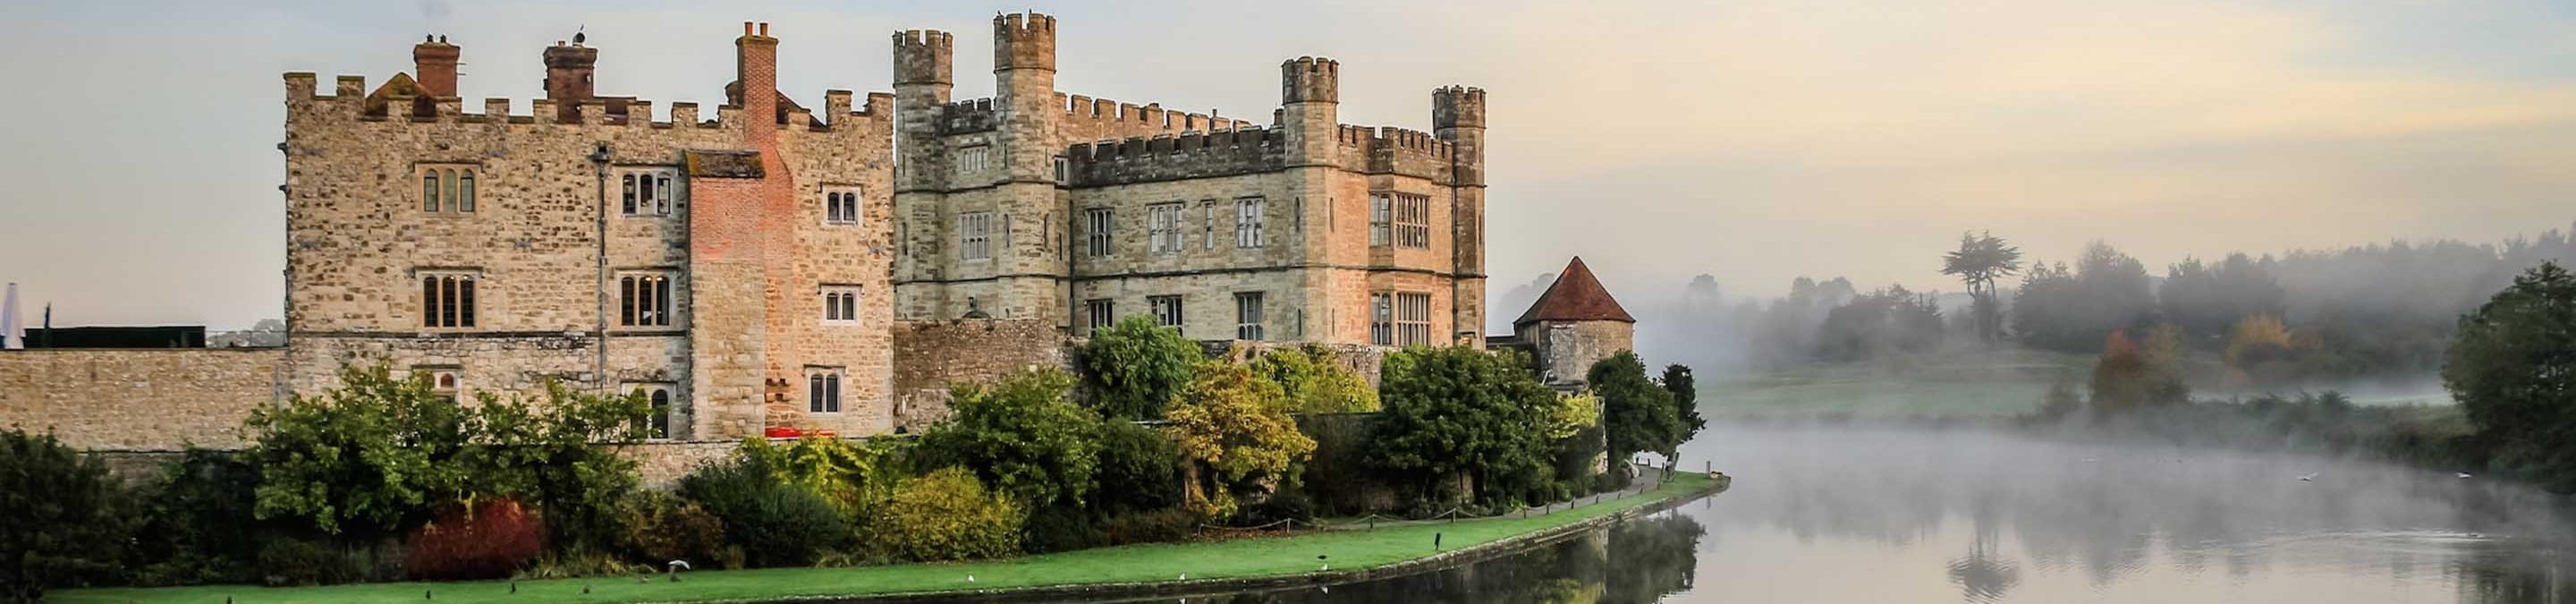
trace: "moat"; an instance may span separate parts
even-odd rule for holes
[[[1442,571],[1364,583],[1239,595],[1185,598],[1185,602],[1978,602],[2576,602],[2576,505],[2508,482],[2375,462],[2302,455],[2062,442],[1985,432],[1846,427],[1712,426],[1684,449],[1684,460],[1712,459],[1737,479],[1728,492],[1528,551]]]

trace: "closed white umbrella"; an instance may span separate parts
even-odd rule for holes
[[[0,300],[0,349],[24,349],[17,289],[17,284],[13,282],[6,286],[5,300]]]

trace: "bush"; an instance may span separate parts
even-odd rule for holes
[[[119,569],[133,525],[129,493],[109,478],[101,461],[83,457],[48,434],[35,437],[15,428],[0,432],[0,559],[7,562],[0,570],[0,596],[15,601],[40,601],[47,586],[76,585],[113,578]]]
[[[1173,508],[1181,503],[1182,475],[1182,460],[1177,446],[1169,436],[1156,429],[1121,420],[1107,420],[1101,430],[1101,443],[1096,494],[1089,499],[1093,511],[1109,514]]]
[[[1106,536],[1088,511],[1077,507],[1057,505],[1038,508],[1031,511],[1023,529],[1022,548],[1029,553],[1048,553],[1097,547],[1105,543]]]
[[[708,465],[682,479],[679,490],[682,496],[696,502],[723,522],[723,533],[746,552],[745,561],[752,566],[809,566],[829,551],[845,548],[856,539],[848,516],[834,503],[809,489],[776,480],[768,466],[757,458],[739,457],[726,463]]]
[[[136,569],[130,580],[137,585],[156,586],[255,582],[258,526],[253,507],[259,476],[257,467],[229,452],[190,448],[166,467],[159,483],[140,499],[144,508],[144,527],[137,532]]]
[[[1186,540],[1194,534],[1199,521],[1198,516],[1190,511],[1176,508],[1134,512],[1113,515],[1104,520],[1101,525],[1106,545],[1176,542]]]
[[[1015,373],[991,385],[952,385],[952,418],[929,429],[921,438],[918,452],[932,465],[970,468],[995,490],[1037,507],[1061,504],[1081,505],[1093,489],[1101,447],[1099,440],[1100,418],[1066,400],[1075,378],[1061,370],[1045,369]]]
[[[894,558],[917,561],[935,561],[1007,556],[1018,553],[1025,514],[1017,504],[1002,495],[988,493],[970,472],[952,466],[902,483],[871,521],[872,538],[885,553]]]
[[[698,504],[666,493],[648,491],[628,499],[621,507],[624,549],[640,559],[658,565],[674,559],[689,561],[697,567],[714,567],[724,560],[726,544],[723,521]]]
[[[1519,498],[1536,485],[1553,481],[1550,442],[1545,433],[1555,410],[1563,404],[1558,394],[1539,382],[1522,357],[1510,351],[1488,352],[1462,348],[1410,349],[1387,357],[1382,376],[1383,410],[1374,421],[1367,456],[1371,464],[1387,472],[1390,480],[1413,487],[1412,497],[1444,499],[1455,491],[1461,475],[1471,480],[1476,492],[1467,494],[1479,500]]]
[[[858,441],[809,435],[783,447],[762,439],[746,439],[734,454],[763,468],[777,481],[793,484],[823,497],[853,517],[863,514],[869,502],[882,498],[884,490],[890,488],[893,481],[888,478],[901,475],[889,466],[894,456],[893,446],[884,441]]]
[[[396,579],[400,577],[400,548],[389,539],[372,545],[340,545],[326,538],[276,536],[262,541],[256,563],[263,584],[271,586],[307,585]]]
[[[412,578],[420,580],[477,580],[505,578],[544,551],[545,524],[514,500],[500,498],[448,505],[436,520],[412,532],[405,569]]]
[[[1177,330],[1156,325],[1150,318],[1137,314],[1104,329],[1095,331],[1079,353],[1088,403],[1105,417],[1144,420],[1158,419],[1194,376],[1193,367],[1205,357],[1197,345],[1182,337]]]

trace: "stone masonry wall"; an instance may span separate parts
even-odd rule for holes
[[[0,427],[17,426],[32,431],[51,431],[68,446],[90,450],[173,451],[192,445],[215,448],[235,448],[243,444],[236,431],[252,410],[282,399],[277,384],[286,353],[278,348],[249,349],[141,349],[119,350],[53,349],[0,352]]]
[[[893,415],[896,425],[913,432],[947,417],[948,387],[952,382],[987,382],[1016,371],[1034,367],[1055,367],[1070,370],[1066,336],[1049,321],[1026,319],[943,320],[939,321],[897,321],[893,330],[895,408]]]

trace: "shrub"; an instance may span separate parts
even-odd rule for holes
[[[855,539],[848,516],[836,504],[805,488],[776,480],[767,464],[754,457],[738,457],[728,462],[705,466],[681,480],[680,495],[698,503],[723,522],[723,532],[746,552],[746,563],[755,566],[809,566],[829,551],[845,547]]]
[[[1031,511],[1023,527],[1022,548],[1029,553],[1047,553],[1097,547],[1105,543],[1106,537],[1090,513],[1082,508],[1060,505],[1037,508]]]
[[[1081,505],[1093,488],[1101,449],[1099,438],[1101,419],[1066,400],[1075,379],[1061,370],[1043,369],[1016,373],[990,385],[959,384],[951,387],[953,417],[931,428],[920,438],[919,453],[933,466],[968,467],[995,490],[1037,507],[1061,504]]]
[[[883,491],[892,486],[889,478],[900,474],[889,466],[894,449],[885,441],[859,441],[809,436],[782,447],[763,439],[746,439],[734,454],[765,468],[774,479],[795,485],[821,496],[852,516],[862,515],[869,502],[883,497]]]
[[[1265,524],[1282,520],[1310,521],[1317,517],[1316,506],[1312,498],[1299,491],[1286,491],[1274,495],[1258,504],[1245,508],[1235,520],[1238,524],[1249,525]]]
[[[621,507],[624,549],[642,560],[658,565],[674,559],[690,561],[695,566],[712,567],[724,560],[725,537],[723,521],[698,504],[666,493],[648,491],[629,498]]]
[[[48,434],[33,436],[15,428],[0,432],[0,559],[7,562],[0,570],[0,596],[15,601],[40,601],[47,586],[82,584],[115,576],[133,524],[129,494],[109,478],[101,461],[83,457]]]
[[[1156,325],[1149,317],[1137,315],[1118,322],[1109,328],[1096,331],[1079,354],[1089,404],[1105,417],[1146,420],[1158,419],[1194,376],[1193,366],[1205,357],[1197,345],[1182,337],[1177,330]]]
[[[385,365],[367,369],[346,369],[341,372],[342,385],[315,396],[296,395],[285,407],[255,409],[246,423],[255,443],[247,455],[261,465],[262,481],[255,494],[258,517],[294,519],[328,535],[350,533],[361,538],[386,535],[428,519],[434,502],[463,498],[474,470],[457,458],[469,437],[467,409],[432,391],[425,378],[396,379]]]
[[[1104,513],[1118,513],[1170,508],[1180,504],[1183,485],[1180,453],[1172,438],[1156,429],[1121,420],[1107,420],[1101,429],[1101,443],[1096,495],[1090,498],[1091,509]]]
[[[1587,373],[1587,383],[1600,398],[1603,406],[1602,426],[1606,429],[1608,457],[1617,462],[1612,471],[1626,471],[1625,462],[1635,453],[1643,451],[1669,456],[1691,436],[1691,427],[1686,423],[1675,403],[1672,392],[1647,379],[1644,364],[1630,351],[1620,351],[1593,364]]]
[[[1105,519],[1101,525],[1106,545],[1173,542],[1186,540],[1195,533],[1199,518],[1194,512],[1176,508],[1163,509],[1115,514]]]
[[[344,574],[332,571],[339,566],[340,557],[333,547],[321,540],[279,537],[265,540],[259,549],[256,562],[264,584],[272,586],[309,585],[341,579]]]
[[[437,519],[412,532],[405,568],[412,578],[423,580],[473,580],[505,578],[544,551],[545,525],[517,501],[505,498],[447,505]]]
[[[1019,552],[1020,531],[1026,515],[1018,505],[1003,495],[988,493],[970,472],[951,466],[902,483],[871,520],[872,537],[890,557],[916,561],[934,561],[1006,556]]]
[[[258,468],[229,452],[190,448],[166,467],[159,483],[140,499],[144,508],[143,528],[137,531],[137,568],[130,580],[139,585],[153,586],[251,582],[258,579],[255,562],[258,550],[255,538],[259,525],[252,510],[259,478]]]
[[[603,549],[614,548],[621,502],[638,487],[634,462],[613,453],[598,443],[634,441],[638,436],[636,426],[648,416],[651,406],[640,393],[601,397],[549,382],[542,401],[533,405],[519,398],[484,397],[475,407],[468,425],[470,442],[461,455],[475,474],[468,482],[472,493],[509,496],[533,504],[543,512],[552,537],[561,547]]]
[[[633,563],[614,555],[594,550],[577,548],[569,551],[544,555],[522,572],[516,573],[512,578],[527,580],[565,579],[570,578],[631,576],[638,573],[658,572],[659,566]]]

